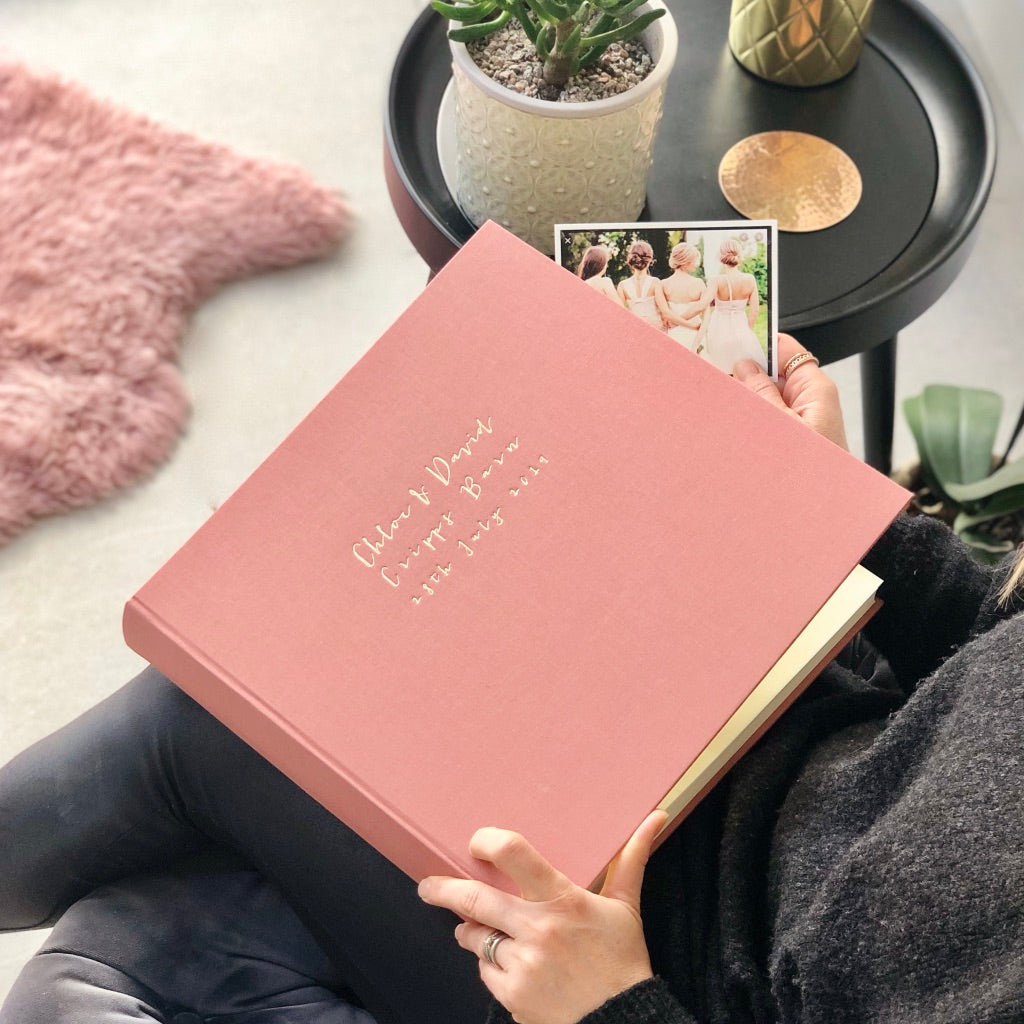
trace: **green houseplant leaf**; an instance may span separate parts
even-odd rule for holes
[[[948,484],[948,495],[961,506],[984,501],[1002,493],[1012,493],[1024,491],[1024,461],[1018,461],[1004,466],[986,478],[967,484]]]
[[[1010,540],[994,540],[990,534],[982,530],[964,529],[956,531],[961,539],[969,546],[976,557],[981,561],[993,564],[997,562],[1014,550],[1015,544]]]
[[[962,529],[969,529],[1024,508],[1024,483],[1022,485],[999,490],[986,500],[976,503],[970,508],[963,508],[957,515],[954,527],[958,532]]]
[[[636,37],[653,21],[667,13],[664,7],[633,15],[646,0],[432,0],[432,8],[453,22],[460,23],[449,31],[449,37],[456,42],[470,42],[488,35],[513,19],[521,25],[544,65],[544,79],[551,85],[562,87],[582,66],[594,62],[613,42],[622,42]]]
[[[990,473],[995,440],[1002,412],[1002,398],[992,391],[943,385],[932,385],[925,388],[922,396],[921,423],[930,466],[942,489],[947,492],[947,485],[969,484],[982,479]]]
[[[1024,529],[1024,460],[1004,463],[993,455],[1002,409],[1002,399],[992,391],[933,384],[903,403],[905,417],[917,444],[922,479],[936,501],[928,501],[922,492],[917,505],[926,515],[943,513],[953,518],[953,527],[980,559],[994,561],[1014,547],[1014,540],[1007,536],[1007,525],[1016,522],[1017,540]],[[1020,431],[1015,431],[1008,452]]]
[[[929,489],[937,495],[942,495],[942,491],[939,485],[931,464],[925,438],[924,423],[924,404],[923,395],[917,395],[907,398],[903,403],[903,409],[905,418],[914,438],[917,449],[922,477]]]

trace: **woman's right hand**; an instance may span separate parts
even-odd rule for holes
[[[644,873],[653,842],[668,818],[664,811],[656,810],[645,819],[613,862],[600,894],[580,888],[559,872],[518,833],[488,827],[475,833],[470,846],[471,855],[494,865],[520,893],[519,897],[477,881],[442,877],[427,878],[419,884],[419,896],[428,904],[448,908],[463,919],[455,932],[458,944],[479,957],[481,980],[517,1021],[527,1024],[573,1024],[621,992],[653,976],[640,914],[640,897]],[[487,954],[487,937],[497,932],[510,941]]]
[[[789,375],[773,381],[757,363],[750,360],[743,360],[734,367],[733,376],[742,384],[807,425],[824,437],[843,448],[848,449],[844,423],[836,385],[815,363],[809,360],[795,367]],[[792,358],[807,350],[789,335],[779,334],[776,354],[779,367],[785,367]]]

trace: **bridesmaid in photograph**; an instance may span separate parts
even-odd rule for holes
[[[606,275],[609,259],[609,251],[607,247],[602,245],[595,245],[589,247],[584,253],[578,268],[577,275],[587,284],[619,305],[623,304],[614,285]]]
[[[703,281],[692,273],[700,264],[700,253],[696,246],[684,241],[674,246],[670,252],[669,265],[673,272],[672,276],[659,282],[656,294],[656,301],[661,314],[668,327],[668,335],[691,351],[697,351],[697,339],[702,320],[701,313],[707,288]]]
[[[654,261],[654,252],[650,244],[642,240],[636,240],[628,247],[626,261],[632,272],[630,277],[620,282],[618,286],[618,293],[625,307],[659,330],[664,330],[665,326],[657,304],[656,293],[660,285],[660,281],[649,273],[649,269]]]
[[[708,281],[704,304],[705,308],[713,303],[714,309],[708,322],[703,356],[730,375],[737,362],[746,359],[755,361],[767,372],[767,356],[753,329],[759,310],[759,298],[756,280],[753,275],[741,272],[738,267],[742,257],[739,245],[733,239],[726,239],[720,246],[719,260],[723,268],[722,272]]]

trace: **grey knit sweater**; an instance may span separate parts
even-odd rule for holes
[[[624,992],[584,1019],[586,1024],[737,1024],[743,1022],[970,1024],[1024,1021],[1024,602],[1002,610],[994,597],[1003,573],[979,567],[945,528],[931,520],[901,518],[872,551],[866,563],[884,579],[885,607],[872,623],[652,858],[645,881],[643,914],[657,978]],[[493,1021],[509,1019],[495,1006]]]

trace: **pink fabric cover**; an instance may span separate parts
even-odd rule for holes
[[[282,267],[328,253],[345,233],[350,213],[341,199],[298,168],[247,157],[162,126],[90,95],[84,88],[16,65],[0,63],[0,545],[39,517],[95,501],[151,472],[172,450],[187,414],[188,398],[175,361],[186,321],[197,304],[226,282],[273,267]]]

